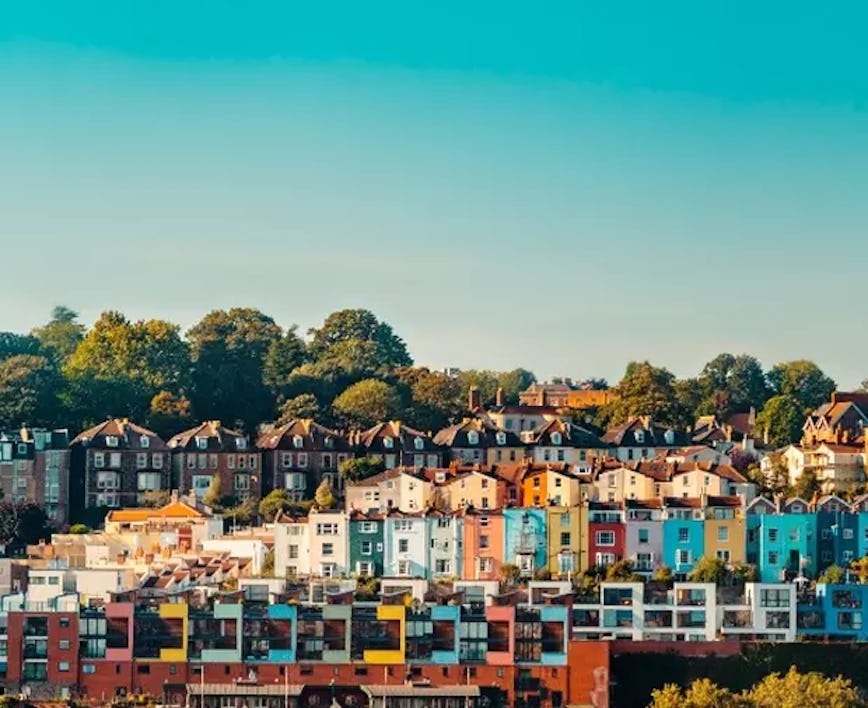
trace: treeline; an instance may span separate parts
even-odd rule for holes
[[[119,312],[105,311],[88,331],[73,310],[58,306],[47,323],[26,334],[0,333],[0,428],[14,428],[24,423],[78,430],[113,415],[130,417],[166,436],[197,420],[216,419],[252,432],[260,422],[310,416],[335,427],[364,426],[395,417],[423,430],[437,430],[466,413],[468,388],[478,386],[483,403],[491,403],[500,387],[507,403],[517,403],[519,393],[536,380],[533,373],[520,367],[508,372],[468,370],[452,376],[415,365],[405,342],[384,322],[365,309],[338,310],[303,336],[294,325],[284,329],[260,310],[245,308],[211,311],[185,333],[177,324],[157,319],[132,322]],[[812,361],[778,363],[766,372],[754,356],[722,354],[707,363],[696,377],[678,380],[669,370],[644,362],[632,362],[615,388],[619,398],[596,414],[595,422],[603,427],[621,422],[634,415],[649,415],[661,423],[687,430],[699,415],[712,414],[723,422],[735,413],[757,410],[759,424],[774,446],[798,439],[805,413],[828,399],[836,384]],[[586,386],[606,389],[605,379],[588,379]]]

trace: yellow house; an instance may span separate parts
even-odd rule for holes
[[[627,466],[621,463],[614,463],[603,467],[599,472],[594,485],[593,500],[605,502],[621,502],[632,499],[643,500],[658,497],[660,475],[651,476],[652,470],[646,469],[644,465]]]
[[[585,503],[572,506],[551,506],[546,509],[547,516],[548,546],[547,552],[548,568],[553,577],[565,579],[577,572],[584,572],[588,567],[588,507]]]
[[[506,482],[493,473],[476,469],[470,470],[459,470],[455,475],[450,475],[446,472],[435,471],[435,475],[442,474],[445,481],[444,487],[445,495],[449,507],[454,511],[471,507],[480,510],[501,508],[506,505],[507,487]]]
[[[571,506],[582,502],[584,476],[574,473],[571,465],[554,463],[549,465],[532,465],[522,478],[522,502],[524,506]]]
[[[707,497],[704,513],[704,538],[705,556],[711,558],[719,558],[729,563],[736,564],[745,562],[746,528],[741,499],[737,497],[719,496]]]

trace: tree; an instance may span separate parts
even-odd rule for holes
[[[510,585],[515,585],[520,581],[521,575],[521,570],[518,565],[510,563],[505,563],[501,565],[500,571],[501,579],[506,583]]]
[[[275,569],[275,552],[273,548],[268,551],[263,561],[261,572],[261,577],[273,577]]]
[[[737,584],[741,584],[749,582],[755,582],[759,580],[758,571],[756,565],[745,563],[736,563],[732,569],[731,574],[732,580]]]
[[[438,372],[433,372],[426,368],[407,368],[396,371],[398,380],[407,389],[410,402],[407,418],[418,428],[428,430],[437,430],[448,425],[450,421],[461,417],[466,405],[461,396],[461,385],[457,379]]]
[[[222,480],[219,472],[213,475],[208,488],[203,496],[202,500],[205,505],[214,509],[219,509],[221,505],[222,493]]]
[[[144,493],[140,502],[140,505],[144,507],[155,508],[161,508],[168,505],[170,503],[171,499],[169,492],[165,490],[152,490]]]
[[[645,415],[650,416],[658,423],[667,424],[676,424],[679,414],[674,386],[674,375],[665,368],[656,367],[646,362],[629,362],[624,376],[615,389],[618,398],[603,408],[602,413],[610,424],[619,424],[635,416]]]
[[[61,382],[59,374],[52,363],[42,356],[21,354],[10,357],[0,362],[0,427],[13,428],[23,424],[38,425],[52,425],[58,417],[58,393]]]
[[[216,418],[236,424],[240,423],[245,429],[252,430],[257,423],[271,415],[274,409],[274,397],[263,379],[266,355],[283,334],[271,318],[257,310],[249,308],[233,308],[227,311],[219,310],[212,311],[187,332],[193,363],[193,386],[191,398],[194,412],[198,418]],[[278,376],[275,370],[270,370],[270,375]]]
[[[835,678],[828,678],[817,672],[801,674],[793,665],[786,674],[772,673],[761,680],[747,695],[751,706],[758,708],[853,708],[867,705],[850,681],[839,676]]]
[[[634,563],[628,559],[622,559],[607,567],[605,574],[606,580],[612,582],[640,582],[644,579],[634,572]]]
[[[777,396],[789,396],[796,402],[802,416],[829,400],[836,387],[834,380],[827,376],[815,363],[805,360],[798,360],[776,364],[769,372],[767,376],[772,392]]]
[[[839,584],[844,583],[846,578],[845,571],[838,566],[833,564],[825,569],[825,570],[818,578],[817,582],[827,584]]]
[[[708,583],[714,583],[718,585],[726,584],[730,577],[730,573],[725,563],[722,559],[714,557],[702,557],[697,560],[688,576],[689,582]]]
[[[655,689],[652,693],[652,702],[648,708],[747,708],[750,704],[740,695],[734,694],[727,689],[719,687],[707,678],[701,678],[693,682],[684,692],[676,684],[667,684],[661,689]]]
[[[326,476],[317,488],[315,494],[315,502],[319,509],[330,509],[335,505],[336,501],[333,494],[330,479]]]
[[[856,574],[859,583],[863,584],[868,583],[868,556],[851,561],[850,569]]]
[[[790,488],[789,472],[786,461],[780,453],[775,452],[770,455],[770,465],[768,470],[764,471],[758,463],[751,463],[744,474],[750,481],[757,485],[760,494],[773,498],[779,495],[789,495]]]
[[[20,355],[31,355],[40,356],[44,355],[39,340],[30,335],[22,335],[10,332],[0,332],[0,361],[4,360],[10,357]]]
[[[261,500],[258,508],[260,516],[268,522],[276,519],[280,514],[289,509],[295,504],[286,489],[279,488],[274,490]]]
[[[90,532],[90,528],[86,524],[80,523],[76,523],[71,526],[69,530],[69,534],[80,535],[86,534]]]
[[[396,417],[401,408],[400,396],[394,387],[382,381],[371,379],[366,379],[351,386],[333,401],[334,412],[349,423],[365,427],[381,421],[391,420]]]
[[[724,421],[734,412],[747,412],[751,407],[760,408],[768,398],[768,386],[760,362],[753,357],[745,354],[736,356],[725,353],[719,355],[705,365],[699,377],[703,392],[705,413],[713,413],[719,420]]]
[[[302,338],[297,334],[297,325],[292,325],[281,337],[273,339],[268,346],[263,363],[263,382],[271,388],[275,395],[281,393],[293,371],[308,360],[308,353],[307,346]]]
[[[739,447],[738,447],[731,450],[729,454],[731,466],[742,474],[745,474],[750,466],[756,464],[757,460],[755,456]]]
[[[702,409],[704,396],[701,382],[696,378],[674,380],[673,389],[677,406],[677,421],[678,427],[686,428],[691,427],[695,424],[697,416],[706,412]]]
[[[482,405],[487,405],[493,403],[495,399],[498,386],[498,378],[495,372],[479,370],[464,370],[458,374],[457,379],[460,386],[460,399],[462,403],[462,410],[466,410],[467,405],[469,398],[469,392],[472,387],[476,387],[479,393],[480,398]]]
[[[51,319],[44,326],[33,329],[31,334],[39,343],[43,351],[50,356],[58,367],[63,366],[75,350],[84,337],[85,327],[78,322],[78,313],[64,306],[58,306],[53,309]]]
[[[316,397],[312,394],[301,394],[285,401],[280,407],[277,423],[281,425],[293,420],[304,419],[319,419],[322,412]]]
[[[32,501],[15,502],[9,501],[0,501],[0,544],[6,546],[13,545],[20,546],[34,544],[43,539],[51,532],[48,526],[45,510]]]
[[[365,457],[361,458],[350,458],[341,463],[338,472],[345,481],[360,481],[384,471],[384,464],[382,460]]]
[[[804,412],[797,401],[789,395],[777,395],[768,400],[756,419],[756,428],[762,431],[769,444],[775,448],[782,447],[799,440],[804,420]]]
[[[165,390],[159,392],[151,399],[147,421],[148,426],[158,434],[165,437],[188,426],[192,421],[190,400],[183,395],[179,395]]]
[[[673,572],[671,568],[664,565],[657,568],[652,575],[652,580],[659,582],[669,582],[673,580]]]
[[[396,335],[390,325],[379,321],[372,312],[362,309],[345,309],[328,315],[321,328],[310,330],[311,339],[310,348],[316,358],[321,358],[338,343],[354,341],[369,342],[376,345],[376,359],[378,366],[390,369],[412,365],[412,360],[402,339]]]
[[[793,486],[793,493],[797,496],[807,501],[812,500],[821,490],[821,485],[815,473],[811,470],[805,469],[799,476]]]
[[[536,377],[531,371],[521,368],[517,368],[510,371],[496,373],[498,386],[502,389],[505,404],[512,405],[519,403],[519,394],[526,389],[532,384],[536,382]]]

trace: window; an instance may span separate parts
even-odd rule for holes
[[[293,447],[296,449],[302,449],[304,442],[302,435],[294,435],[293,438]]]
[[[70,641],[68,640],[59,640],[58,645],[58,649],[63,650],[68,650],[70,647]]]
[[[843,537],[845,540],[849,540],[853,539],[854,534],[853,533],[853,529],[849,528],[845,528],[842,533]]]
[[[192,486],[198,495],[205,492],[209,489],[212,479],[210,475],[192,475]]]
[[[399,519],[394,521],[394,531],[399,532],[407,532],[412,530],[412,524],[410,520],[406,519]]]
[[[196,456],[193,454],[186,454],[186,463],[187,469],[195,469],[196,465]]]
[[[140,436],[140,441],[139,439],[140,447],[144,449],[151,447],[150,446],[150,438],[147,436]]]
[[[689,528],[683,527],[679,527],[678,532],[678,543],[684,543],[689,542]]]
[[[93,456],[93,464],[95,468],[100,468],[105,466],[104,459],[104,453],[100,452],[95,452]]]
[[[160,473],[155,473],[147,472],[145,473],[139,473],[137,480],[137,488],[139,492],[150,491],[155,491],[161,489],[161,477]]]
[[[791,601],[789,590],[781,589],[761,589],[760,594],[760,606],[764,608],[786,608],[790,607]]]
[[[58,671],[61,672],[66,672],[70,670],[70,666],[69,662],[59,662],[58,665]]]
[[[487,527],[489,523],[489,517],[485,516],[481,516],[479,520],[479,523],[481,527]]]
[[[106,436],[105,441],[107,447],[118,447],[118,437],[114,436]]]
[[[208,457],[208,466],[210,469],[214,469],[218,468],[218,458],[217,454],[211,453]]]
[[[570,546],[571,542],[571,536],[570,532],[562,532],[560,535],[560,544],[563,548],[563,546]]]
[[[615,546],[615,535],[614,531],[596,531],[596,545],[601,546]]]
[[[155,469],[162,469],[163,465],[163,455],[160,453],[153,453],[152,458],[152,467]]]
[[[246,474],[236,474],[234,480],[234,489],[237,491],[246,491],[250,489],[250,476]]]
[[[768,563],[771,565],[778,565],[778,553],[774,551],[770,551],[768,554]]]
[[[369,576],[373,575],[374,569],[374,564],[369,561],[358,561],[356,566],[358,575],[362,575]]]
[[[323,469],[332,469],[332,454],[323,454],[321,457],[321,464]]]
[[[729,539],[728,531],[728,527],[724,526],[720,526],[717,530],[717,540],[721,542],[727,542]]]
[[[554,486],[558,488],[561,487],[562,487],[562,478],[560,477],[556,477]]]
[[[570,552],[562,552],[558,554],[558,573],[570,573],[574,572],[574,554]]]
[[[451,574],[451,561],[439,559],[435,561],[435,574]]]
[[[489,535],[479,535],[479,547],[481,550],[485,550],[489,548]]]
[[[469,431],[467,435],[468,445],[479,445],[479,433],[476,431]]]
[[[208,437],[196,437],[196,447],[201,450],[206,450],[208,446]]]
[[[638,543],[644,544],[649,542],[649,529],[639,528],[638,531]]]
[[[373,542],[369,541],[362,541],[360,545],[360,553],[363,555],[371,555],[373,550]]]
[[[393,449],[394,447],[394,439],[391,437],[385,437],[383,440],[383,444],[384,448],[389,449]]]
[[[121,468],[121,453],[117,452],[112,452],[109,456],[109,466],[113,468]]]
[[[768,540],[773,543],[777,542],[778,538],[778,529],[770,528],[768,531]]]
[[[506,433],[502,431],[496,432],[496,443],[502,446],[506,444]]]
[[[334,543],[322,543],[322,556],[330,556],[334,554]]]
[[[571,522],[570,512],[564,512],[560,514],[560,525],[563,527],[569,527]]]
[[[563,449],[558,449],[556,453],[557,461],[561,462],[565,461],[565,454]]]
[[[293,560],[298,559],[299,555],[299,546],[296,544],[292,544],[288,546],[288,559]]]
[[[236,449],[242,451],[247,449],[247,441],[244,437],[236,438]]]
[[[493,568],[493,559],[489,558],[479,558],[479,573],[488,573],[492,572]]]
[[[730,561],[730,550],[716,550],[716,556],[717,558],[726,562]]]
[[[119,488],[120,484],[120,475],[116,472],[97,472],[97,490],[114,490]]]
[[[96,672],[96,668],[94,664],[82,664],[82,674],[93,674]]]
[[[306,468],[308,465],[308,455],[305,451],[301,453],[298,453],[297,459],[297,463],[299,468]]]
[[[199,454],[197,457],[197,465],[198,469],[202,470],[203,469],[207,469],[207,454]]]
[[[399,539],[398,544],[398,553],[405,553],[409,552],[409,543],[407,539]]]
[[[691,555],[689,549],[678,549],[676,552],[676,563],[681,565],[686,564],[690,564],[691,560]]]
[[[409,561],[399,561],[397,567],[398,569],[397,574],[400,576],[406,576],[410,575],[410,568],[411,566]]]
[[[338,535],[338,523],[316,523],[316,535],[322,536],[323,535]]]
[[[360,523],[359,528],[360,533],[370,534],[372,533],[376,533],[377,529],[377,525],[376,522],[370,521],[365,521]]]
[[[561,432],[553,432],[551,435],[551,439],[552,445],[556,446],[560,446],[563,441]]]
[[[635,439],[637,443],[642,444],[644,443],[645,438],[645,434],[643,430],[639,430],[635,432]]]
[[[424,442],[423,438],[417,436],[417,437],[414,438],[414,448],[417,450],[423,450],[424,448]]]
[[[831,538],[832,534],[830,529],[822,529],[821,534],[821,538],[824,540],[828,540]]]
[[[137,469],[143,469],[147,468],[148,459],[148,455],[145,453],[138,453],[136,456],[136,465]]]
[[[281,467],[291,467],[293,458],[292,453],[284,452],[281,455]]]
[[[229,470],[234,470],[236,466],[236,456],[233,454],[229,454],[227,457],[227,466]]]

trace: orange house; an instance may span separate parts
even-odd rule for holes
[[[524,507],[542,507],[552,504],[559,506],[572,506],[581,502],[582,498],[582,478],[572,472],[571,467],[564,463],[550,463],[542,465],[533,465],[524,475],[521,481],[521,502]]]
[[[487,511],[478,509],[464,511],[462,579],[471,580],[499,580],[503,562],[504,542],[504,517],[500,511]]]

